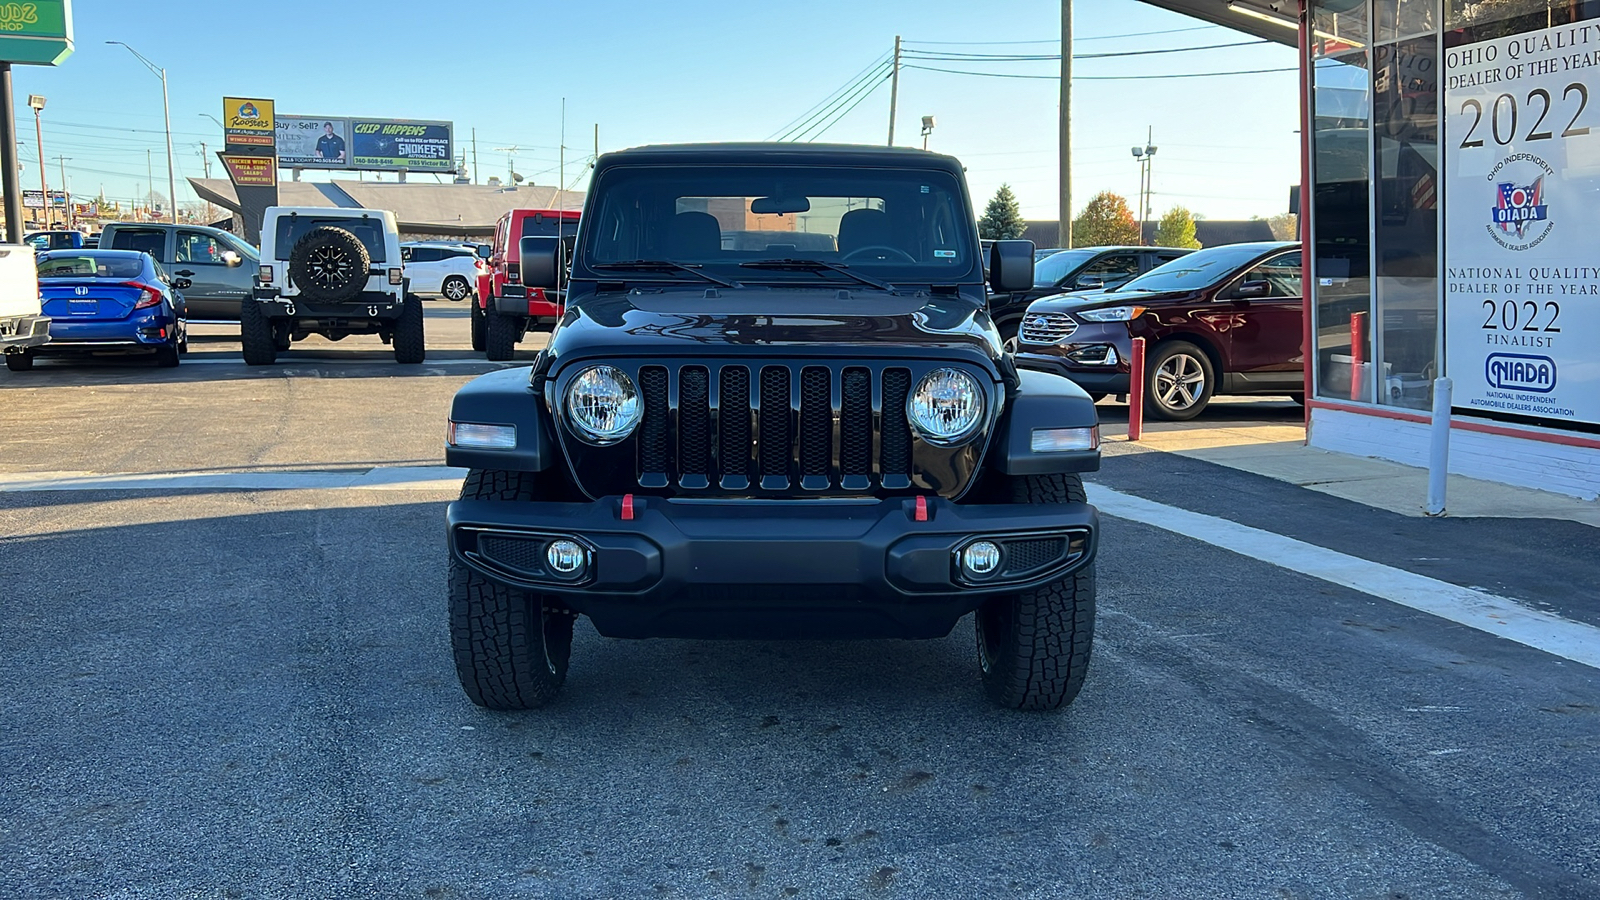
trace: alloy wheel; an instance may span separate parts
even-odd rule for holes
[[[1155,374],[1155,395],[1163,405],[1174,411],[1181,412],[1195,406],[1206,392],[1205,373],[1200,361],[1187,354],[1179,353],[1171,356],[1161,363]]]
[[[353,264],[348,255],[343,249],[336,247],[322,247],[314,250],[311,255],[308,268],[314,280],[323,288],[335,288],[345,283],[350,277],[353,270]]]

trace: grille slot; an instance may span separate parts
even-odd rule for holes
[[[894,476],[909,476],[911,472],[911,428],[905,412],[911,380],[909,369],[891,368],[884,370],[882,377],[883,392],[881,429],[880,466],[886,483]]]
[[[803,480],[820,478],[822,487],[827,487],[831,466],[832,448],[832,423],[831,374],[827,368],[807,367],[802,372],[800,426],[801,436],[799,444],[800,470]]]
[[[648,476],[660,476],[657,486],[666,487],[665,474],[668,470],[668,373],[663,366],[646,366],[639,370],[639,382],[643,403],[643,420],[640,426],[640,469],[642,474]]]
[[[709,386],[709,370],[699,366],[688,366],[680,370],[680,392],[678,426],[679,448],[682,471],[680,483],[685,488],[698,489],[708,486],[711,469],[711,436]]]
[[[759,396],[760,408],[759,457],[762,488],[768,489],[782,489],[789,486],[789,470],[792,453],[790,386],[790,370],[783,366],[767,366],[761,370]]]
[[[1021,343],[1040,344],[1055,344],[1072,335],[1078,329],[1078,323],[1069,314],[1058,312],[1025,313],[1022,322],[1019,336]]]
[[[866,476],[871,473],[872,459],[872,389],[870,372],[866,368],[853,368],[844,369],[841,386],[840,437],[840,473],[845,476]]]
[[[741,366],[725,366],[720,371],[718,410],[718,455],[725,488],[743,488],[736,479],[748,479],[751,444],[751,422],[749,370]]]

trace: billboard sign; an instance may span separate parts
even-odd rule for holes
[[[35,209],[45,209],[44,192],[37,190],[23,190],[22,195],[24,208]],[[49,194],[51,208],[64,208],[67,204],[67,196],[65,192],[52,189]]]
[[[1442,143],[1446,166],[1446,356],[1457,412],[1532,420],[1544,425],[1600,424],[1600,365],[1594,349],[1600,342],[1600,268],[1594,260],[1595,235],[1600,232],[1600,208],[1591,200],[1600,193],[1600,167],[1588,142],[1600,140],[1600,115],[1586,110],[1590,95],[1600,95],[1600,70],[1575,62],[1589,58],[1571,50],[1581,26],[1564,25],[1509,37],[1499,37],[1446,50],[1445,62],[1448,139]]]
[[[236,187],[276,187],[276,166],[272,157],[247,155],[221,154],[221,158],[227,169],[231,181]]]
[[[349,168],[350,120],[343,118],[279,116],[276,121],[276,143],[280,166],[295,168],[327,168],[340,169]]]
[[[455,171],[452,124],[446,122],[368,119],[351,119],[350,168],[366,170],[407,170],[451,173]]]
[[[229,147],[273,147],[275,138],[273,100],[225,97],[223,102],[226,143]]]
[[[73,52],[71,0],[28,0],[28,2],[0,2],[0,60],[16,64],[57,65]]]

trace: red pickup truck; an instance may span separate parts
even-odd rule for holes
[[[474,349],[483,351],[490,360],[509,360],[513,358],[516,344],[530,330],[539,325],[551,326],[562,313],[561,292],[538,287],[528,288],[521,283],[517,262],[521,238],[533,236],[563,238],[569,245],[576,233],[580,212],[576,210],[514,209],[504,214],[497,223],[486,272],[479,277],[477,301],[472,310],[472,344]]]

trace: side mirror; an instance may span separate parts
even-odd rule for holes
[[[1033,287],[1034,243],[1026,240],[996,240],[990,248],[988,275],[992,290],[997,293],[1010,293],[1027,291]]]
[[[478,244],[475,248],[475,253],[478,259],[487,260],[491,258],[493,254],[493,247],[489,244]]]
[[[559,239],[554,237],[529,236],[521,238],[519,245],[520,280],[526,287],[552,289],[558,288],[557,275],[561,252]]]
[[[1106,284],[1105,278],[1099,274],[1086,274],[1079,277],[1076,281],[1076,287],[1079,289],[1097,289],[1104,288]]]
[[[237,252],[230,250],[226,250],[221,255],[221,259],[225,266],[232,268],[239,267],[242,263],[242,258]]]
[[[1234,292],[1234,299],[1245,299],[1269,296],[1271,288],[1270,282],[1263,280],[1242,282]]]

